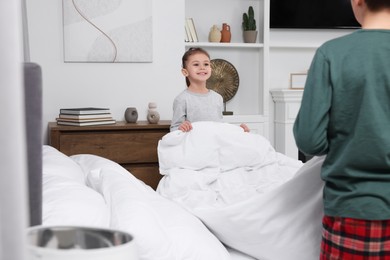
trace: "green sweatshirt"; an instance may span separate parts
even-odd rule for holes
[[[310,155],[327,155],[322,168],[321,177],[325,181],[324,194],[324,210],[326,215],[372,220],[390,219],[390,30],[359,30],[348,35],[327,42],[318,49],[310,67],[300,109],[293,130],[297,146],[304,153]]]

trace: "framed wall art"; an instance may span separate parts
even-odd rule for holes
[[[123,0],[63,0],[63,24],[64,58],[64,62],[105,62],[109,63],[132,62],[152,62],[153,58],[152,25],[152,0],[139,0],[135,1]]]
[[[293,89],[304,89],[306,81],[307,75],[306,71],[301,73],[291,73],[290,76],[290,88]]]

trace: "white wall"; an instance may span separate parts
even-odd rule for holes
[[[153,63],[122,63],[118,64],[100,63],[63,63],[62,0],[27,0],[27,6],[31,62],[36,62],[42,66],[43,74],[43,104],[45,137],[48,121],[55,121],[61,107],[99,106],[110,107],[115,119],[123,121],[126,107],[136,107],[139,113],[139,120],[146,120],[147,106],[150,101],[157,102],[159,112],[162,119],[171,119],[173,98],[186,86],[180,71],[181,57],[184,51],[183,37],[184,33],[183,23],[185,15],[185,1],[181,0],[161,1],[153,0]],[[289,88],[289,79],[290,73],[303,71],[308,69],[316,48],[325,41],[351,32],[347,30],[294,30],[272,29],[270,35],[270,89]],[[269,106],[270,118],[269,122],[271,143],[273,139],[274,104],[270,96]]]
[[[283,88],[289,88],[290,84],[290,73],[301,72],[308,70],[315,51],[324,42],[334,38],[339,37],[352,32],[352,30],[340,29],[335,29],[333,30],[327,29],[272,29],[270,35],[270,89]]]
[[[110,108],[116,120],[124,120],[124,112],[127,107],[136,107],[139,114],[138,120],[146,120],[148,103],[152,101],[157,103],[161,119],[171,119],[172,113],[172,103],[174,98],[185,86],[185,81],[180,71],[181,60],[184,50],[184,28],[183,24],[184,18],[184,0],[153,1],[153,63],[120,63],[116,64],[102,63],[64,63],[63,54],[62,0],[27,0],[27,10],[29,30],[30,53],[31,61],[41,65],[43,76],[43,113],[45,136],[48,122],[55,121],[61,107],[73,107],[97,106]]]

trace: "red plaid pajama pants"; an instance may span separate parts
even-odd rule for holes
[[[377,220],[373,221],[347,218],[334,217],[324,216],[323,221],[323,230],[321,247],[320,260],[390,260],[390,220]]]

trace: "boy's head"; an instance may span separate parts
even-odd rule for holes
[[[356,20],[361,24],[362,28],[388,28],[388,23],[387,18],[390,13],[390,0],[351,0],[352,7]],[[374,20],[373,17],[376,17]]]

